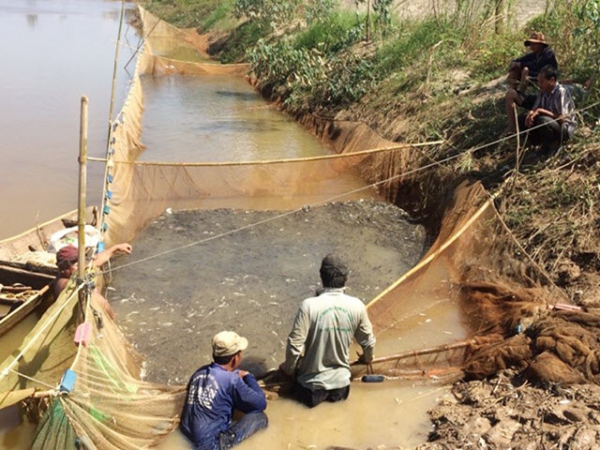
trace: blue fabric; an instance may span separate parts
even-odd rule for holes
[[[204,450],[212,450],[219,449],[220,434],[226,432],[230,429],[234,410],[238,410],[244,413],[262,412],[266,407],[266,399],[263,392],[252,374],[246,375],[242,381],[237,372],[229,372],[219,365],[212,363],[197,370],[190,379],[187,389],[187,398],[183,409],[180,427],[184,435],[198,448]]]
[[[220,450],[226,450],[238,444],[245,439],[253,435],[258,431],[267,427],[268,425],[268,420],[266,414],[263,412],[253,412],[243,416],[239,421],[235,422],[229,430],[220,435]]]

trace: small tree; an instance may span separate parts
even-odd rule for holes
[[[585,54],[586,60],[593,66],[589,68],[597,74],[600,73],[600,0],[586,0],[575,6],[575,13],[580,22],[575,29],[575,36],[581,40],[582,44],[580,48]]]

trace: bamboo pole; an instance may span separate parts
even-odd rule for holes
[[[86,244],[85,237],[85,213],[86,197],[87,175],[87,154],[88,132],[88,98],[84,95],[81,99],[80,126],[80,140],[79,167],[78,220],[78,279],[81,284],[85,278],[85,272],[86,268],[85,259]],[[85,289],[80,289],[78,295],[79,303],[79,322],[83,322],[87,293]]]
[[[385,362],[394,361],[416,356],[420,356],[428,354],[438,353],[465,348],[474,343],[475,343],[475,340],[468,340],[466,341],[459,342],[452,344],[448,344],[436,347],[406,352],[373,359],[369,364],[375,364]],[[359,362],[355,362],[350,365],[355,365]]]
[[[500,194],[500,191],[490,197],[473,215],[466,223],[443,243],[437,250],[433,252],[426,258],[418,263],[418,264],[403,275],[391,285],[383,291],[366,306],[368,309],[395,289],[408,278],[425,267],[438,257],[441,254],[457,239],[480,217]]]
[[[105,161],[108,161],[110,157],[110,150],[113,132],[113,125],[114,103],[117,76],[119,52],[121,39],[122,29],[124,14],[125,0],[122,0],[118,33],[113,64],[113,70],[108,122],[107,136],[105,154]],[[101,202],[101,205],[98,225],[102,230],[102,225],[104,221],[105,209],[108,187],[106,182],[108,175],[109,165],[105,164],[104,176],[103,195]]]
[[[88,117],[88,98],[84,95],[81,99],[80,127],[79,158],[79,191],[78,198],[79,202],[78,207],[78,278],[82,280],[85,278],[85,213],[86,199],[87,171],[86,167],[87,161],[87,151],[88,131],[87,127]]]

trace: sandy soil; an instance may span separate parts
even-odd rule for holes
[[[164,214],[141,233],[134,243],[133,256],[120,260],[124,267],[114,272],[108,297],[117,313],[117,321],[130,339],[148,359],[148,376],[150,380],[169,383],[184,383],[198,366],[210,360],[210,338],[222,329],[234,329],[251,341],[245,360],[256,374],[277,366],[283,359],[285,342],[300,301],[313,295],[320,282],[318,270],[322,258],[329,252],[338,253],[346,259],[351,271],[347,292],[367,302],[416,264],[424,249],[425,235],[422,227],[410,223],[406,213],[391,204],[369,201],[357,201],[330,204],[282,217],[280,212],[262,212],[225,209]],[[154,258],[135,263],[148,257]]]
[[[454,13],[456,6],[461,2],[438,0],[395,0],[392,5],[392,12],[401,18],[420,18],[432,15],[441,16]],[[536,16],[543,13],[547,7],[545,2],[536,2],[528,0],[514,0],[510,2],[505,2],[505,7],[509,7],[509,11],[504,11],[508,16],[507,25],[521,27]],[[473,1],[461,3],[465,16],[472,17],[476,11],[480,11],[489,8],[489,2],[482,0],[471,0]],[[354,10],[357,8],[355,0],[343,0],[342,3],[347,9]],[[366,2],[358,6],[358,10],[366,11]]]

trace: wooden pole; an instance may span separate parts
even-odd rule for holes
[[[370,43],[371,38],[370,25],[370,16],[371,4],[371,0],[368,0],[367,3],[366,22],[366,41]]]
[[[437,347],[429,348],[406,352],[394,355],[385,356],[385,357],[374,358],[369,364],[374,364],[392,361],[397,361],[403,359],[430,354],[439,353],[465,348],[477,341],[473,340],[468,340],[450,344],[442,345]],[[350,365],[358,365],[358,362],[354,362]]]
[[[81,99],[80,125],[79,160],[79,189],[78,198],[79,202],[78,207],[78,278],[82,281],[85,277],[85,219],[86,197],[87,173],[86,169],[87,159],[87,150],[88,132],[87,128],[88,116],[88,98],[84,95]]]
[[[108,160],[110,156],[110,150],[113,132],[113,116],[116,86],[118,63],[121,37],[125,5],[125,0],[121,0],[121,7],[118,33],[113,64],[113,70],[111,90],[108,124],[106,147],[106,160]],[[104,221],[104,209],[106,201],[106,195],[107,187],[106,182],[108,174],[108,163],[105,166],[103,194],[100,211],[100,222],[98,225],[102,230],[102,225]]]
[[[504,19],[505,15],[504,11],[505,7],[505,0],[496,0],[495,15],[495,33],[498,34],[502,33],[504,30]]]

